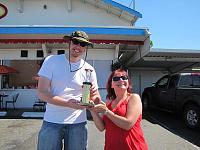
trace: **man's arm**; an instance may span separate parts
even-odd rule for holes
[[[44,77],[39,77],[38,88],[38,93],[39,99],[40,99],[48,103],[60,106],[69,107],[75,109],[84,109],[85,107],[80,105],[78,101],[72,99],[68,100],[65,99],[59,96],[53,96],[50,91],[51,82],[48,78]]]

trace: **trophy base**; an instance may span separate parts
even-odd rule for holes
[[[83,106],[90,106],[91,107],[95,105],[91,103],[90,103],[79,103]]]

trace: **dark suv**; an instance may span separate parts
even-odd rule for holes
[[[200,73],[179,73],[181,74],[166,75],[159,79],[152,87],[148,87],[144,89],[142,96],[143,109],[146,110],[150,108],[156,108],[164,110],[164,111],[177,113],[183,115],[184,121],[187,126],[191,128],[195,128],[200,127]]]

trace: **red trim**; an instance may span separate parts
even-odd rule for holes
[[[4,8],[5,12],[1,17],[0,15],[0,19],[6,16],[8,12],[8,10],[6,6],[0,3],[0,7]]]
[[[9,43],[14,44],[20,43],[24,44],[29,43],[34,43],[32,44],[37,43],[66,43],[70,42],[62,39],[0,39],[0,43],[7,43],[5,44]],[[98,40],[92,39],[94,40],[89,40],[92,42],[98,44],[123,44],[138,45],[144,45],[144,42],[142,41],[137,41],[121,40]]]

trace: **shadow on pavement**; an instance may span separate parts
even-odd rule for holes
[[[43,116],[40,115],[43,115],[38,113],[43,113],[46,111],[42,109],[33,109],[35,110],[31,109],[7,109],[9,110],[2,109],[4,110],[0,110],[0,119],[43,119]],[[88,110],[87,112],[87,120],[92,121],[93,119],[90,112]],[[32,114],[34,115],[31,115],[29,118],[29,114],[33,113]],[[33,114],[35,113],[35,115]]]
[[[181,116],[160,111],[161,110],[153,110],[149,111],[143,112],[143,119],[145,119],[154,124],[157,124],[161,126],[169,131],[174,134],[175,134],[180,137],[190,142],[199,147],[200,147],[200,130],[198,129],[191,129],[185,126],[185,125],[181,117]]]
[[[3,109],[5,110],[0,110],[0,119],[43,119],[43,117],[41,116],[33,116],[35,115],[28,117],[30,116],[23,117],[23,113],[29,112],[35,114],[33,113],[44,112],[44,110],[39,110],[41,109],[36,110],[30,109],[9,109],[7,110]]]

